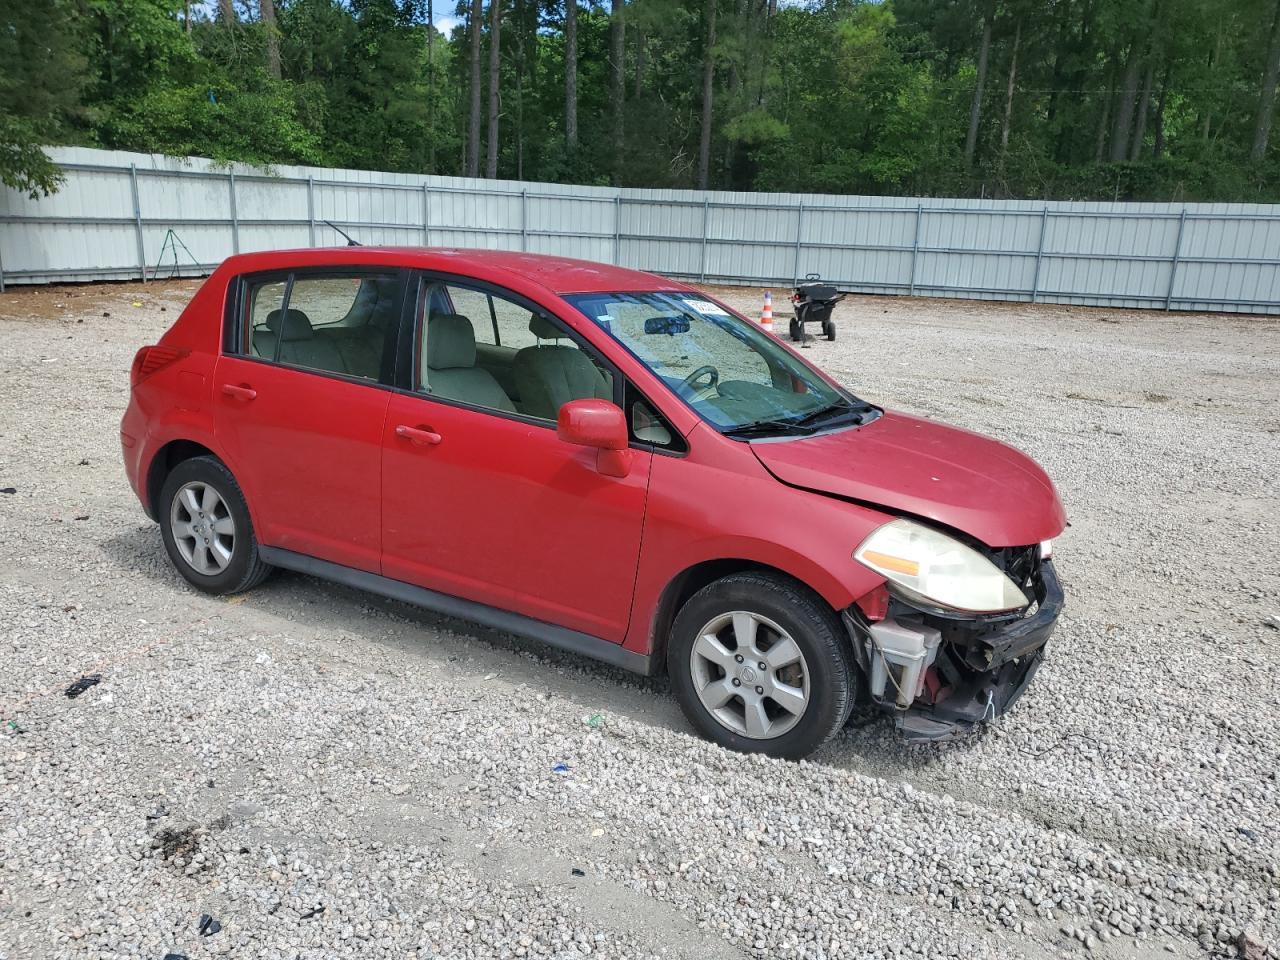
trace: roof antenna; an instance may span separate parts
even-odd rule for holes
[[[343,230],[328,220],[324,220],[323,222],[347,240],[347,246],[360,246],[362,245]]]

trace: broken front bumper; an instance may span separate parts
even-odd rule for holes
[[[871,688],[872,700],[894,713],[898,728],[908,741],[938,741],[962,734],[1005,713],[1021,696],[1039,668],[1065,598],[1051,560],[1040,563],[1033,584],[1036,603],[1019,618],[959,618],[913,609],[898,599],[891,601],[885,624],[899,624],[929,637],[924,646],[932,645],[918,674],[883,659],[883,650],[872,637],[883,625],[868,623],[854,607],[843,615]]]

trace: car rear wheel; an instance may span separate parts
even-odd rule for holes
[[[164,544],[174,566],[193,585],[206,592],[219,595],[236,593],[258,585],[273,569],[261,560],[244,497],[233,475],[221,462],[212,457],[202,456],[183,461],[172,470],[162,486],[158,508]]]
[[[747,573],[722,578],[699,591],[683,607],[675,620],[667,656],[668,670],[677,699],[690,722],[707,738],[732,749],[794,759],[806,756],[832,736],[846,722],[856,695],[856,677],[845,651],[842,627],[822,600],[800,584],[775,574]]]

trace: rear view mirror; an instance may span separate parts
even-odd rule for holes
[[[687,333],[690,329],[690,324],[687,318],[675,315],[662,315],[646,318],[644,325],[644,334],[664,334],[672,336],[678,333]]]

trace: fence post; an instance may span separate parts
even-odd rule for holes
[[[527,251],[527,189],[521,189],[521,251]]]
[[[238,230],[238,218],[236,198],[235,177],[233,170],[229,174],[229,191],[230,211],[232,226],[232,235],[233,253],[238,254],[240,249]]]
[[[804,205],[803,198],[798,203],[796,210],[797,214],[797,223],[794,250],[793,275],[793,287],[798,285],[801,251],[802,232]]]
[[[5,293],[5,283],[4,276],[2,255],[0,255],[0,294]]]
[[[615,266],[621,266],[620,259],[621,218],[622,197],[620,193],[615,195],[615,201],[614,205],[615,211],[614,250],[613,260]]]
[[[1180,215],[1175,248],[1171,262],[1171,267],[1169,281],[1164,309],[1169,312],[1173,296],[1175,280],[1179,263],[1187,212],[1184,206]]]
[[[423,242],[424,247],[430,247],[430,218],[429,214],[430,200],[429,183],[424,180],[422,187],[422,220]]]
[[[917,204],[914,231],[910,269],[909,286],[909,296],[914,296],[915,291],[917,262],[922,216],[922,204]]]
[[[138,182],[136,164],[130,163],[130,172],[131,191],[135,225],[135,235],[139,270],[141,282],[146,283],[146,267],[143,228],[141,215]]]
[[[1033,277],[1033,283],[1031,293],[1031,303],[1037,303],[1039,283],[1046,233],[1048,210],[1046,205],[1042,210],[1040,230]]]
[[[309,247],[315,247],[315,227],[314,180],[314,176],[308,176],[307,181],[308,190],[307,195],[309,230]]]
[[[706,270],[708,247],[709,213],[709,198],[704,196],[702,226],[702,239],[700,265],[700,270],[699,275],[702,282],[706,281]]]

